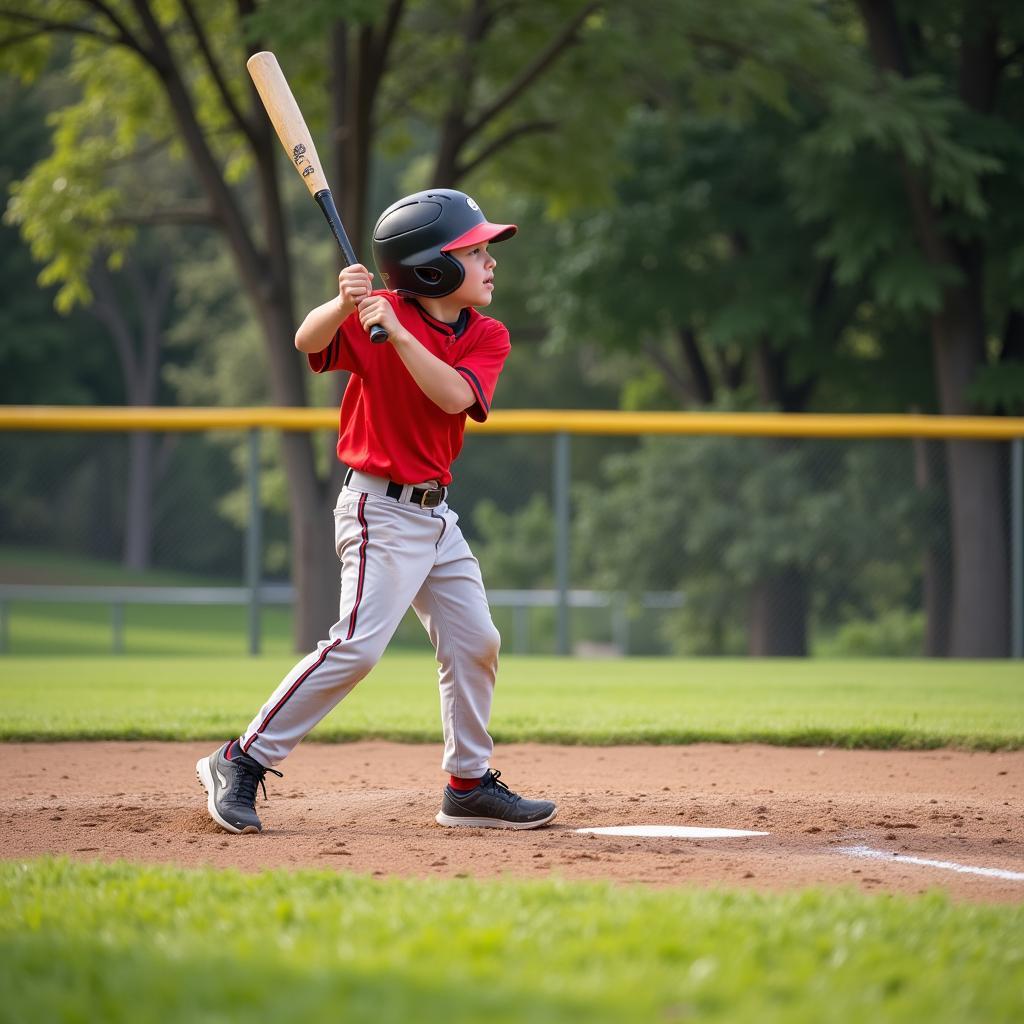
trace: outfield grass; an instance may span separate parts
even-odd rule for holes
[[[239,656],[245,654],[248,640],[248,609],[242,606],[202,605],[163,606],[159,605],[126,605],[122,611],[122,642],[128,655],[210,655]],[[113,648],[112,609],[106,604],[12,602],[9,611],[7,646],[9,653],[15,655],[50,655],[58,642],[63,653],[86,656],[111,655]],[[261,610],[261,650],[267,654],[288,655],[293,649],[292,614],[289,608],[268,607]]]
[[[259,874],[45,861],[0,864],[0,1021],[61,1020],[146,1022],[343,1020],[374,1022],[596,1022],[613,1021],[904,1022],[1018,1021],[1024,1013],[1024,906],[953,905],[939,893],[915,899],[863,895],[851,890],[766,894],[542,882],[488,885],[469,880],[431,881],[382,880],[325,872]]]
[[[920,748],[953,745],[977,750],[1024,747],[1024,674],[1018,664],[1008,662],[659,659],[591,660],[507,656],[503,658],[491,727],[497,740],[604,744],[715,741],[887,748]],[[240,732],[292,664],[291,655],[254,658],[0,657],[0,740],[96,738],[218,740]],[[367,680],[314,731],[313,738],[338,741],[372,737],[416,742],[437,740],[440,734],[435,666],[431,655],[389,652]]]

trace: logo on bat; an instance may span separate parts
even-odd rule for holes
[[[305,159],[306,148],[304,144],[300,143],[293,147],[292,154],[293,162],[297,165],[306,162]]]
[[[308,176],[315,173],[315,167],[311,164],[305,168],[301,172],[303,176]]]

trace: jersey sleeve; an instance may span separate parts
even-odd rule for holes
[[[486,336],[453,366],[469,383],[476,400],[467,410],[468,415],[477,422],[484,422],[489,415],[493,394],[500,374],[511,347],[508,330],[502,324],[496,324],[495,329]]]
[[[360,376],[364,375],[364,368],[361,356],[363,345],[369,342],[359,321],[357,313],[353,312],[341,324],[328,346],[320,352],[307,354],[309,366],[316,373],[335,371],[348,371]]]

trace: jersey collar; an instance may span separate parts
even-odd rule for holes
[[[434,330],[453,338],[458,338],[462,336],[471,322],[476,311],[469,306],[462,309],[456,322],[452,324],[440,320],[430,315],[415,298],[411,297],[407,300],[413,304],[425,324]]]

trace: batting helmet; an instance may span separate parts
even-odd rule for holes
[[[403,198],[386,209],[379,218],[373,231],[373,255],[384,284],[390,290],[422,297],[437,298],[453,293],[462,283],[464,270],[460,262],[449,254],[450,250],[485,242],[502,241],[516,233],[517,225],[489,223],[475,200],[462,192],[443,188],[419,192]]]

